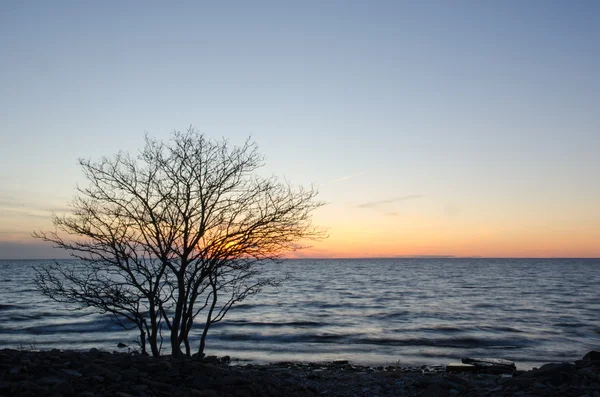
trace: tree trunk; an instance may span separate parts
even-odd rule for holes
[[[143,355],[147,355],[146,347],[146,343],[145,332],[143,329],[141,324],[139,325],[140,331],[140,344],[142,352]]]
[[[157,341],[158,339],[157,334],[157,330],[153,327],[152,333],[150,334],[149,339],[150,347],[152,354],[154,357],[158,357],[160,354]]]
[[[204,357],[204,353],[205,343],[206,337],[211,324],[212,324],[212,314],[216,305],[217,301],[217,292],[216,287],[213,281],[212,277],[209,276],[210,281],[212,286],[212,300],[211,304],[201,338],[198,353],[198,358],[200,361]]]
[[[151,332],[148,339],[149,339],[150,347],[153,356],[157,357],[161,354],[157,343],[158,337],[158,332],[157,313],[155,308],[152,303],[150,306],[150,312]]]
[[[171,355],[174,357],[180,357],[183,353],[180,347],[180,333],[182,314],[183,308],[185,301],[185,289],[183,275],[184,271],[182,265],[182,268],[177,276],[178,288],[178,297],[176,305],[175,315],[173,319],[172,324],[170,339],[171,343]]]

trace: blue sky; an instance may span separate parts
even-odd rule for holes
[[[73,194],[74,184],[84,182],[75,162],[78,157],[97,157],[123,149],[134,151],[142,145],[144,131],[165,139],[169,132],[192,124],[209,135],[239,142],[251,134],[267,158],[266,172],[284,176],[299,184],[321,185],[321,198],[330,203],[315,218],[330,230],[330,242],[313,252],[317,255],[342,255],[345,247],[362,243],[351,255],[438,254],[511,256],[600,256],[600,111],[600,3],[594,1],[404,2],[400,1],[206,2],[181,2],[176,5],[159,2],[4,2],[0,3],[0,168],[0,249],[19,257],[31,251],[30,230],[49,227],[49,210],[63,208]]]

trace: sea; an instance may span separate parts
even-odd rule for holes
[[[600,350],[600,259],[521,259],[402,258],[398,259],[319,259],[287,260],[280,264],[267,266],[267,276],[290,277],[281,286],[264,291],[234,306],[223,321],[213,326],[207,339],[206,354],[232,357],[235,363],[260,363],[286,361],[323,362],[340,359],[363,365],[439,365],[458,361],[464,357],[492,357],[515,361],[519,369],[526,369],[546,363],[578,360],[589,350]],[[135,350],[137,332],[124,330],[107,315],[87,310],[74,311],[50,300],[37,291],[33,282],[36,268],[54,261],[0,260],[0,348],[35,350],[57,349],[122,351]],[[118,349],[119,342],[128,346]],[[198,334],[190,339],[197,342]]]

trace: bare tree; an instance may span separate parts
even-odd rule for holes
[[[55,300],[81,307],[92,307],[113,315],[118,323],[139,328],[142,350],[146,352],[146,340],[154,356],[161,354],[163,328],[167,331],[172,356],[191,355],[190,334],[194,326],[201,326],[198,356],[202,358],[207,334],[211,325],[223,319],[233,305],[269,286],[277,284],[279,280],[261,276],[261,266],[279,260],[284,253],[301,248],[300,241],[322,237],[322,232],[310,224],[311,212],[323,204],[315,200],[317,190],[293,187],[274,178],[261,178],[256,171],[264,164],[255,144],[249,140],[242,146],[233,147],[226,141],[210,140],[190,127],[186,132],[174,132],[167,143],[146,137],[146,146],[136,157],[122,152],[113,157],[103,157],[98,161],[78,160],[90,185],[78,189],[73,204],[74,212],[67,216],[54,216],[55,231],[34,233],[35,237],[40,238],[68,251],[84,265],[70,270],[59,264],[38,271],[36,282],[41,292]]]

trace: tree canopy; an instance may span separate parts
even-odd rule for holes
[[[56,265],[38,269],[36,284],[42,293],[55,300],[78,308],[91,307],[112,315],[120,325],[139,329],[141,350],[156,355],[161,355],[164,334],[168,335],[171,355],[194,354],[189,340],[192,329],[200,327],[197,351],[202,358],[209,327],[224,318],[231,306],[268,286],[277,284],[280,280],[262,277],[261,266],[270,262],[276,262],[287,252],[299,249],[301,241],[323,237],[322,230],[311,225],[311,213],[323,203],[316,201],[317,189],[295,187],[274,177],[261,177],[257,172],[265,163],[255,143],[248,139],[242,146],[232,146],[227,140],[211,140],[191,127],[186,131],[173,133],[167,143],[146,136],[144,148],[136,156],[123,152],[95,161],[80,159],[79,163],[88,182],[87,186],[77,188],[70,215],[52,217],[55,231],[37,232],[33,235],[66,250],[79,261],[77,266]]]

